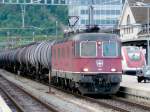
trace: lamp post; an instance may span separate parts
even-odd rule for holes
[[[89,27],[91,27],[93,25],[94,21],[94,16],[93,12],[94,8],[93,6],[94,2],[95,1],[91,0],[89,7]]]
[[[149,52],[150,54],[149,41],[149,11],[150,13],[149,8],[148,6],[147,11],[148,9],[147,13],[148,11],[147,17],[148,15],[147,20],[147,28],[148,32],[147,30],[148,35],[147,44],[147,56],[148,60],[146,61],[148,61],[147,65],[150,65],[150,57],[148,56],[150,56]]]

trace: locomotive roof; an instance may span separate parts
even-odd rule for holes
[[[119,39],[117,35],[115,34],[101,33],[82,33],[77,35],[76,35],[71,38],[71,40],[118,40]]]
[[[64,42],[70,40],[78,41],[89,40],[87,41],[100,40],[104,41],[107,40],[105,41],[110,40],[119,40],[120,42],[120,40],[117,34],[103,33],[81,33],[73,35],[72,35],[62,39],[63,40],[58,40],[54,43],[59,43]]]

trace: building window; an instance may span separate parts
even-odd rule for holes
[[[116,11],[115,10],[111,10],[111,15],[115,15],[116,13]]]
[[[81,24],[86,24],[86,22],[83,18],[81,21]]]
[[[86,19],[82,19],[81,22],[81,24],[85,25],[89,23],[90,22]]]
[[[100,10],[100,14],[102,15],[106,15],[106,10]]]
[[[110,20],[106,20],[106,24],[110,24]]]
[[[101,20],[101,24],[105,24],[105,20]]]
[[[86,25],[90,24],[89,23],[89,20],[84,20],[86,21]]]
[[[81,10],[81,14],[85,14],[84,10]]]
[[[116,10],[116,15],[120,15],[120,10]]]
[[[130,20],[130,16],[128,14],[127,19],[127,25],[131,24]]]
[[[81,14],[88,14],[88,10],[81,10]]]
[[[87,10],[84,11],[86,12],[84,13],[89,14],[89,11]]]
[[[99,15],[120,15],[120,10],[94,10],[94,14]]]
[[[131,29],[132,29],[132,34],[134,31],[133,30],[133,26]]]
[[[99,15],[100,15],[100,10],[96,10],[96,14]]]
[[[126,28],[124,28],[124,34],[126,34]]]
[[[106,11],[106,15],[110,15],[111,14],[111,10],[106,10],[105,13]]]
[[[99,25],[100,24],[100,20],[96,20],[95,23],[95,24]]]

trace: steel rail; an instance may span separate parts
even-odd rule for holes
[[[130,105],[139,107],[145,110],[149,110],[150,112],[150,106],[145,105],[138,103],[134,102],[121,98],[114,96],[112,96],[113,99],[118,101],[123,102]]]
[[[132,112],[128,110],[120,107],[109,104],[99,100],[94,99],[96,98],[87,97],[89,96],[84,96],[79,94],[73,93],[67,90],[65,90],[59,87],[57,87],[53,85],[51,86],[56,89],[72,95],[76,97],[84,99],[90,101],[94,103],[96,103],[107,108],[107,107],[111,109],[113,109],[117,111],[124,112]],[[149,111],[150,111],[150,106],[141,104],[131,101],[118,97],[114,95],[112,95],[111,98],[113,100],[124,103],[125,104],[127,104],[133,106],[138,107],[144,110]]]
[[[4,93],[5,93],[5,94],[11,101],[11,103],[12,101],[15,106],[19,111],[20,112],[26,112],[18,102],[17,104],[17,101],[6,91],[0,86],[0,90]]]
[[[72,92],[68,90],[63,89],[63,88],[52,85],[50,86],[58,90],[69,94],[74,96],[78,98],[81,98],[85,100],[90,101],[93,103],[95,103],[99,104],[99,105],[104,107],[107,108],[115,110],[121,112],[131,112],[127,110],[120,107],[109,104],[102,101],[97,100],[93,98],[86,96],[76,93]],[[40,83],[45,84],[43,85],[49,86],[49,84],[44,82],[41,82],[38,80],[31,79],[33,80]]]
[[[88,101],[91,101],[92,103],[96,103],[100,105],[101,106],[108,108],[113,109],[117,111],[124,112],[130,112],[132,111],[116,106],[112,105],[108,103],[98,100],[97,99],[86,96],[81,95],[73,92],[69,91],[57,86],[51,85],[54,89],[59,90],[66,93],[70,94],[78,98],[80,98],[84,99]],[[118,97],[112,96],[112,100],[122,102],[125,104],[132,105],[130,106],[135,106],[145,110],[150,110],[150,107],[145,105],[139,104],[135,102],[128,101],[120,98],[120,100]],[[50,86],[46,83],[35,80],[34,81],[41,83],[43,83],[45,85]]]
[[[58,112],[60,111],[54,108],[56,106],[52,105],[51,105],[43,101],[35,96],[34,96],[30,93],[27,91],[23,89],[24,88],[12,82],[5,78],[6,77],[0,76],[10,83],[15,86],[26,94],[33,98],[34,99],[39,102],[51,111],[54,112]],[[20,111],[21,109],[21,112],[26,112],[17,102],[16,100],[15,102],[15,99],[11,97],[11,94],[10,96],[8,92],[7,92],[3,89],[5,91],[6,95],[8,95],[10,97],[12,98],[10,99],[14,100],[12,101],[16,103],[19,108]]]
[[[52,87],[58,90],[60,90],[64,92],[72,95],[76,97],[84,99],[88,101],[91,101],[92,103],[96,103],[100,105],[101,106],[108,108],[113,109],[120,112],[131,112],[127,110],[120,107],[109,104],[95,99],[90,97],[81,95],[76,93],[71,92],[67,90],[65,90],[63,89],[52,85]]]

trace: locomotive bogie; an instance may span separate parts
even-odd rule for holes
[[[79,91],[80,93],[85,94],[115,94],[118,90],[120,86],[120,83],[122,78],[120,74],[116,74],[116,73],[110,75],[110,74],[103,73],[102,75],[102,73],[98,74],[87,74],[73,73],[69,73],[58,71],[53,71],[52,73],[52,77],[56,80],[52,83],[56,84],[61,82],[55,79],[61,79],[67,82],[67,84],[62,84],[66,87],[71,89],[74,90],[74,89]]]

